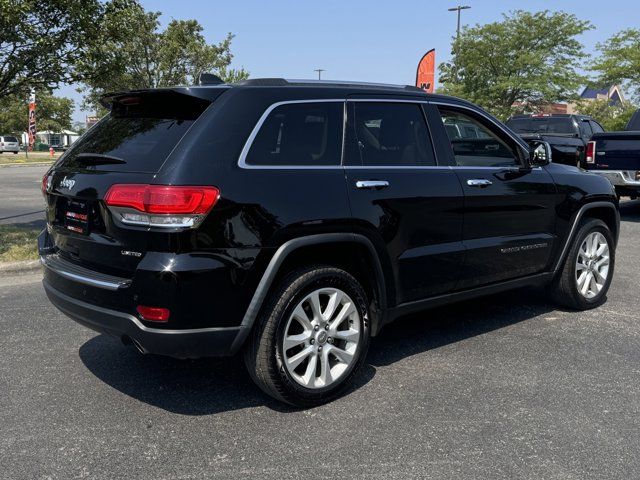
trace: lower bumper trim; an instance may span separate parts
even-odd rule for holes
[[[135,341],[141,350],[147,353],[162,355],[178,358],[198,358],[210,356],[225,356],[234,354],[240,347],[240,342],[235,342],[237,337],[244,337],[244,327],[229,327],[176,330],[170,330],[151,328],[144,325],[138,319],[131,315],[84,302],[68,296],[49,285],[45,279],[43,283],[45,291],[50,301],[61,311],[76,322],[93,330],[120,338],[127,337]]]

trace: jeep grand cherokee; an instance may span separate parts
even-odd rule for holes
[[[72,146],[43,177],[42,187],[46,200],[47,227],[38,240],[45,270],[44,286],[52,303],[72,319],[97,331],[113,335],[145,352],[184,358],[242,353],[250,374],[266,393],[299,407],[316,405],[333,399],[346,388],[364,361],[370,338],[400,315],[434,306],[524,286],[547,286],[555,300],[578,311],[603,304],[612,278],[619,223],[616,195],[607,179],[550,162],[550,149],[543,141],[531,147],[493,117],[467,101],[422,92],[412,87],[264,79],[235,84],[132,91],[108,95],[102,99],[111,112]]]

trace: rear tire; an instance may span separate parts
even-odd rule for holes
[[[606,300],[606,296],[613,277],[615,260],[615,245],[612,234],[608,227],[603,221],[596,219],[586,219],[581,222],[570,249],[564,261],[562,269],[558,274],[549,287],[550,295],[555,302],[563,306],[580,311],[594,308],[603,304]]]
[[[312,407],[331,401],[343,393],[364,363],[369,344],[369,324],[366,295],[358,281],[350,274],[340,269],[326,266],[315,266],[291,272],[279,285],[271,297],[271,302],[263,308],[244,350],[245,364],[254,381],[265,393],[288,404],[300,407]]]

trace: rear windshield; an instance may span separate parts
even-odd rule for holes
[[[18,142],[17,138],[12,136],[5,136],[4,139],[5,142]]]
[[[523,118],[511,119],[506,123],[511,129],[519,133],[545,133],[568,134],[572,134],[576,133],[572,119],[568,117],[565,118],[543,117],[541,118]]]
[[[60,160],[59,166],[72,169],[81,168],[130,172],[157,172],[171,152],[188,130],[211,102],[186,95],[156,93],[152,94],[123,97],[114,102],[111,113],[86,132]]]

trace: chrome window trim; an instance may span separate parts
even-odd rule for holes
[[[322,103],[345,103],[345,99],[306,99],[302,100],[287,100],[274,103],[268,107],[258,120],[242,149],[238,162],[239,167],[245,169],[278,170],[297,170],[301,169],[322,170],[327,170],[342,169],[342,159],[344,147],[344,108],[343,111],[343,147],[340,149],[341,153],[339,160],[339,164],[334,165],[255,165],[246,163],[246,159],[253,143],[262,126],[272,111],[281,106],[295,104]]]
[[[358,170],[366,169],[371,170],[388,170],[393,169],[408,170],[459,169],[502,170],[510,168],[520,168],[516,166],[499,167],[487,166],[427,165],[423,166],[364,166],[354,165],[348,166],[344,165],[347,113],[347,104],[351,102],[388,103],[409,103],[419,105],[441,105],[465,110],[480,115],[527,151],[529,145],[521,139],[512,135],[505,127],[479,109],[456,103],[438,100],[422,99],[374,98],[364,97],[363,98],[286,100],[271,104],[261,116],[252,130],[242,149],[238,162],[238,166],[243,169],[274,170]],[[308,103],[344,103],[343,118],[343,136],[340,165],[253,165],[246,162],[249,151],[262,126],[272,111],[282,105],[297,104],[304,104]],[[428,129],[436,164],[438,160],[429,123],[425,117],[425,123]],[[532,170],[541,170],[543,167],[533,167]]]

